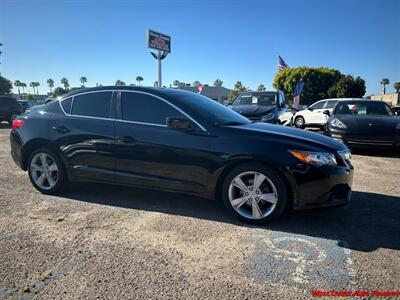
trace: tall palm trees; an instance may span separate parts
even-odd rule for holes
[[[258,91],[262,92],[266,91],[266,88],[264,84],[259,84],[257,90]]]
[[[395,82],[393,86],[394,90],[395,88],[396,93],[399,93],[400,91],[400,82]]]
[[[50,78],[47,80],[48,87],[49,85],[50,93],[52,93],[52,89],[54,86],[54,80]]]
[[[40,85],[40,83],[38,82],[31,82],[30,85],[33,89],[33,93],[37,95],[39,94],[38,89],[38,88]],[[36,87],[36,91],[35,89]]]
[[[386,84],[387,86],[390,82],[388,78],[383,78],[380,83],[383,87],[383,94],[386,94]]]
[[[66,78],[64,77],[60,80],[61,84],[63,84],[65,90],[69,90],[70,85],[69,84],[69,80]]]
[[[136,77],[136,81],[137,81],[139,86],[140,86],[140,82],[144,80],[142,76],[138,76]]]
[[[80,86],[85,87],[85,85],[87,82],[87,77],[83,76],[81,78],[80,76],[80,81],[82,85]]]
[[[21,81],[17,80],[14,82],[14,86],[17,88],[18,92],[19,97],[20,95],[20,93]]]
[[[23,93],[24,94],[25,93],[25,89],[27,86],[27,84],[23,82],[22,81],[20,86],[22,87]]]
[[[178,87],[180,83],[180,81],[178,80],[174,80],[173,82],[173,86],[174,86]]]

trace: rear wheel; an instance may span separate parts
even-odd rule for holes
[[[305,125],[305,121],[303,117],[300,116],[296,117],[296,118],[294,122],[295,127],[303,129]]]
[[[64,166],[61,160],[52,150],[41,148],[34,151],[31,155],[28,162],[28,172],[30,180],[34,187],[41,192],[45,194],[55,194],[61,191],[66,185],[68,181],[66,175]]]
[[[249,163],[238,167],[231,172],[226,178],[223,185],[223,201],[228,210],[235,216],[244,221],[256,224],[262,224],[268,221],[280,217],[285,210],[288,196],[284,182],[276,171],[258,163]]]

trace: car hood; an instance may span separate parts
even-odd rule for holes
[[[245,116],[252,117],[256,117],[267,114],[268,113],[272,111],[272,110],[276,107],[272,105],[268,106],[245,105],[238,105],[236,106],[232,106],[231,109],[238,113]]]
[[[396,126],[400,123],[400,118],[396,116],[363,116],[341,115],[334,116],[346,124],[349,130],[355,130],[361,132],[361,131],[380,130],[396,130]]]
[[[326,150],[329,149],[334,151],[338,151],[347,149],[347,146],[333,139],[322,134],[285,126],[263,123],[252,123],[245,125],[235,126],[236,129],[244,130],[247,131],[264,133],[281,137],[283,137],[285,141],[289,141],[298,144],[305,144],[309,146],[317,147],[322,148]]]

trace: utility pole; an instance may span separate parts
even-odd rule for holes
[[[0,43],[0,77],[1,75],[1,55],[2,53],[1,48],[3,45],[4,44]]]
[[[158,87],[162,88],[162,65],[161,61],[167,56],[167,53],[166,52],[158,51],[157,54],[153,52],[150,52],[155,59],[157,59],[158,63]]]
[[[148,29],[147,32],[147,48],[151,48],[157,51],[156,53],[154,52],[150,52],[153,57],[157,60],[158,64],[158,87],[162,88],[162,60],[165,59],[168,54],[171,50],[171,37],[167,35]]]

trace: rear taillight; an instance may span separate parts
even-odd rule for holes
[[[12,127],[13,129],[17,129],[23,126],[24,124],[24,120],[20,119],[14,119],[12,122]]]

